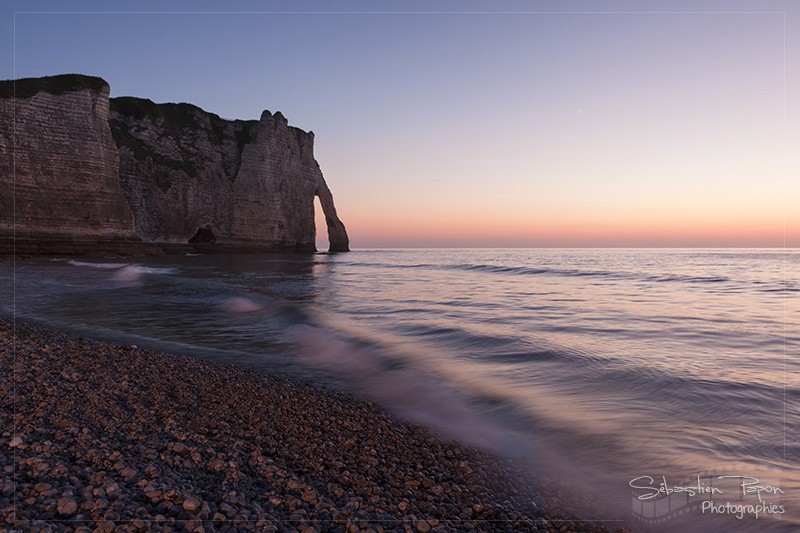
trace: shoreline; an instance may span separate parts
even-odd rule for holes
[[[150,530],[214,531],[238,530],[441,531],[457,530],[608,531],[599,525],[564,518],[564,512],[548,513],[550,498],[517,482],[514,463],[438,437],[431,431],[399,419],[374,404],[310,384],[207,361],[93,340],[71,333],[46,329],[18,321],[14,333],[11,320],[0,319],[2,374],[2,484],[0,488],[0,528],[139,531]]]

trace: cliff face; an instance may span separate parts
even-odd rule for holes
[[[39,226],[73,239],[88,236],[87,244],[101,235],[109,242],[133,243],[138,238],[164,247],[183,246],[190,242],[226,251],[311,251],[315,250],[314,195],[318,196],[326,218],[331,251],[347,251],[349,244],[345,228],[338,218],[330,192],[312,152],[314,135],[289,126],[283,115],[264,112],[259,121],[229,121],[189,104],[155,104],[148,100],[127,97],[108,100],[108,87],[101,79],[81,77],[83,87],[50,82],[43,92],[41,79],[17,80],[17,162],[16,166],[17,252],[22,241],[54,253],[51,240],[36,231]],[[12,99],[5,97],[3,81],[0,85],[0,115],[2,119],[0,175],[0,231],[6,244],[10,226],[13,177],[11,158],[13,118]],[[87,87],[87,80],[99,80],[95,87]]]
[[[122,193],[118,177],[119,157],[109,126],[109,87],[102,79],[85,77],[73,78],[58,76],[60,83],[53,83],[47,78],[37,79],[38,85],[26,80],[18,80],[17,99],[12,98],[12,82],[0,83],[0,253],[10,253],[13,248],[13,233],[16,225],[16,253],[65,253],[142,251],[143,244],[134,231],[132,212]]]
[[[185,243],[194,237],[201,239],[213,238],[220,247],[231,250],[313,251],[315,247],[314,196],[319,195],[326,216],[332,251],[346,251],[348,247],[347,235],[335,212],[328,189],[313,153],[314,135],[292,127],[280,113],[273,115],[265,111],[259,121],[228,121],[188,104],[154,104],[148,100],[120,98],[111,100],[111,127],[120,150],[120,177],[123,189],[134,211],[137,231],[146,241],[170,244]]]
[[[243,122],[226,122],[188,104],[171,104],[157,105],[145,99],[121,98],[112,100],[111,130],[119,148],[120,158],[119,175],[127,200],[133,208],[137,233],[148,242],[172,244],[186,244],[200,228],[208,226],[221,242],[246,244],[251,232],[236,236],[230,222],[242,207],[233,203],[231,180],[237,173],[241,159],[241,145],[251,125]],[[258,241],[256,233],[252,239]]]

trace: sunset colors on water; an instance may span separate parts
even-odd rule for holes
[[[0,165],[0,529],[48,531],[517,531],[623,533],[793,532],[800,529],[800,75],[800,5],[791,0],[609,1],[281,1],[62,2],[9,0],[0,15]]]

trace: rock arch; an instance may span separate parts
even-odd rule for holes
[[[329,242],[329,252],[345,252],[349,251],[349,241],[344,224],[338,217],[333,201],[332,194],[324,180],[320,180],[319,184],[314,194],[320,200],[320,204],[324,213],[327,227]]]

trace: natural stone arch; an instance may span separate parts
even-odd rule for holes
[[[321,180],[314,194],[319,199],[325,218],[327,227],[329,242],[329,252],[345,252],[349,251],[349,239],[344,225],[338,217],[333,201],[333,196],[323,179]]]

